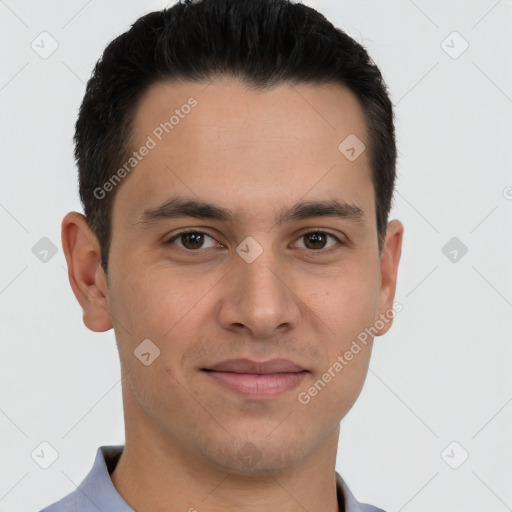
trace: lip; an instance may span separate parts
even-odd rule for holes
[[[301,366],[288,360],[282,359],[274,359],[263,362],[258,362],[247,359],[231,359],[217,364],[209,368],[201,369],[206,376],[228,389],[232,390],[244,397],[259,400],[271,398],[297,387],[309,372]]]
[[[220,362],[206,369],[213,371],[263,375],[267,374],[286,373],[294,373],[304,371],[305,368],[291,361],[284,359],[273,359],[262,362],[258,362],[248,359],[242,358],[244,359],[232,359]]]

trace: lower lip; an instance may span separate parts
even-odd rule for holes
[[[257,374],[244,374],[228,372],[203,371],[208,375],[222,385],[237,392],[245,397],[255,399],[261,399],[270,398],[292,389],[298,386],[308,372],[304,371],[295,373],[284,373],[263,375]]]

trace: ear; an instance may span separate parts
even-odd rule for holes
[[[84,324],[91,330],[97,332],[107,331],[113,327],[110,312],[106,278],[100,263],[100,247],[97,238],[89,226],[84,216],[76,212],[69,212],[62,221],[61,240],[67,263],[69,281],[76,297],[82,308]]]
[[[393,317],[389,318],[389,311],[393,309],[393,302],[395,295],[398,268],[401,254],[402,243],[404,228],[401,222],[396,219],[388,223],[385,241],[382,250],[380,268],[381,266],[381,283],[379,309],[379,318],[385,318],[384,326],[378,330],[377,336],[385,334],[391,326]]]

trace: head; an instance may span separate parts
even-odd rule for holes
[[[63,221],[63,242],[72,287],[84,311],[84,322],[93,331],[115,330],[123,370],[127,373],[122,395],[134,430],[151,431],[186,453],[220,468],[249,472],[290,468],[313,453],[333,433],[359,395],[366,376],[374,336],[384,334],[390,327],[403,228],[398,221],[388,222],[395,180],[396,152],[392,107],[382,76],[364,48],[310,7],[281,0],[205,0],[185,3],[145,15],[106,48],[89,81],[76,126],[75,140],[81,198],[85,215],[70,212]],[[210,367],[233,357],[262,361],[275,358],[289,359],[306,369],[299,386],[267,399],[247,398],[211,380]],[[258,462],[248,468],[239,455],[250,442],[259,452]],[[294,420],[282,421],[288,410]],[[147,365],[136,355],[145,352]]]

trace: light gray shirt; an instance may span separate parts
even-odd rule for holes
[[[114,486],[110,477],[124,449],[124,444],[115,446],[100,446],[97,451],[95,461],[91,470],[76,489],[58,501],[45,508],[39,512],[135,512],[123,499]],[[340,512],[384,512],[383,510],[371,505],[359,503],[355,498],[340,475],[336,471],[336,482],[338,503]]]

